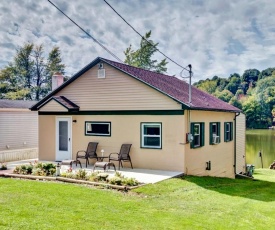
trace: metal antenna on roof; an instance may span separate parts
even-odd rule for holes
[[[183,77],[182,75],[183,69],[180,73],[180,76],[183,78],[189,78],[189,104],[193,103],[192,102],[192,92],[190,91],[192,91],[191,87],[192,89],[191,84],[191,78],[193,75],[192,69],[192,65],[190,64],[186,67],[189,67],[188,73],[189,71],[189,76],[187,77]]]
[[[190,64],[188,65],[189,69],[189,104],[193,103],[192,102],[192,98],[191,95],[192,97],[191,92],[192,94],[191,89],[191,84],[192,70],[192,65]]]

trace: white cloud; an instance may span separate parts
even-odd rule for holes
[[[233,0],[229,1],[213,0],[173,0],[169,1],[163,0],[142,0],[138,1],[130,0],[123,1],[109,0],[110,4],[131,24],[142,34],[152,29],[152,39],[159,44],[160,50],[181,65],[186,66],[191,63],[194,71],[195,81],[216,75],[226,77],[235,72],[242,74],[246,69],[255,68],[262,70],[269,67],[274,67],[275,49],[274,32],[275,34],[274,15],[275,5],[268,0]],[[12,60],[17,48],[27,42],[33,42],[37,44],[44,44],[46,53],[50,51],[53,46],[59,46],[61,50],[63,61],[66,65],[66,70],[68,75],[75,73],[98,56],[113,59],[110,55],[60,13],[47,1],[28,0],[22,1],[10,0],[0,2],[0,46],[1,50],[0,69]],[[120,58],[124,60],[123,51],[131,44],[137,49],[141,38],[128,26],[101,0],[85,0],[79,1],[51,0],[86,30]],[[179,75],[181,68],[169,61],[168,74],[174,74]],[[160,60],[164,58],[160,53],[154,56]]]

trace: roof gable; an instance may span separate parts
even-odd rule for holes
[[[38,107],[38,109],[41,109],[41,111],[48,111],[46,110],[53,111],[77,111],[79,110],[79,106],[78,106],[65,97],[63,96],[53,96],[52,98],[45,103]]]
[[[135,67],[105,59],[99,57],[82,69],[66,82],[43,99],[31,108],[33,110],[38,110],[40,106],[47,101],[58,92],[68,85],[70,84],[84,73],[93,67],[100,62],[104,62],[134,78],[148,85],[158,91],[162,93],[184,105],[184,107],[191,109],[206,110],[224,111],[237,112],[242,112],[239,109],[215,97],[192,86],[192,104],[189,103],[189,84],[175,77],[150,71]]]

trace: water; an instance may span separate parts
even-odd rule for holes
[[[248,164],[252,164],[256,166],[256,168],[262,168],[261,157],[259,157],[259,154],[260,150],[262,154],[263,166],[265,168],[269,168],[270,164],[275,160],[275,130],[272,130],[263,129],[259,130],[247,130],[246,133],[246,163]]]

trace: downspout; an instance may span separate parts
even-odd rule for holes
[[[236,117],[240,115],[240,111],[239,113],[236,113],[234,119],[234,173],[236,176],[236,139],[237,141],[236,136],[236,132],[237,134],[236,129]]]

